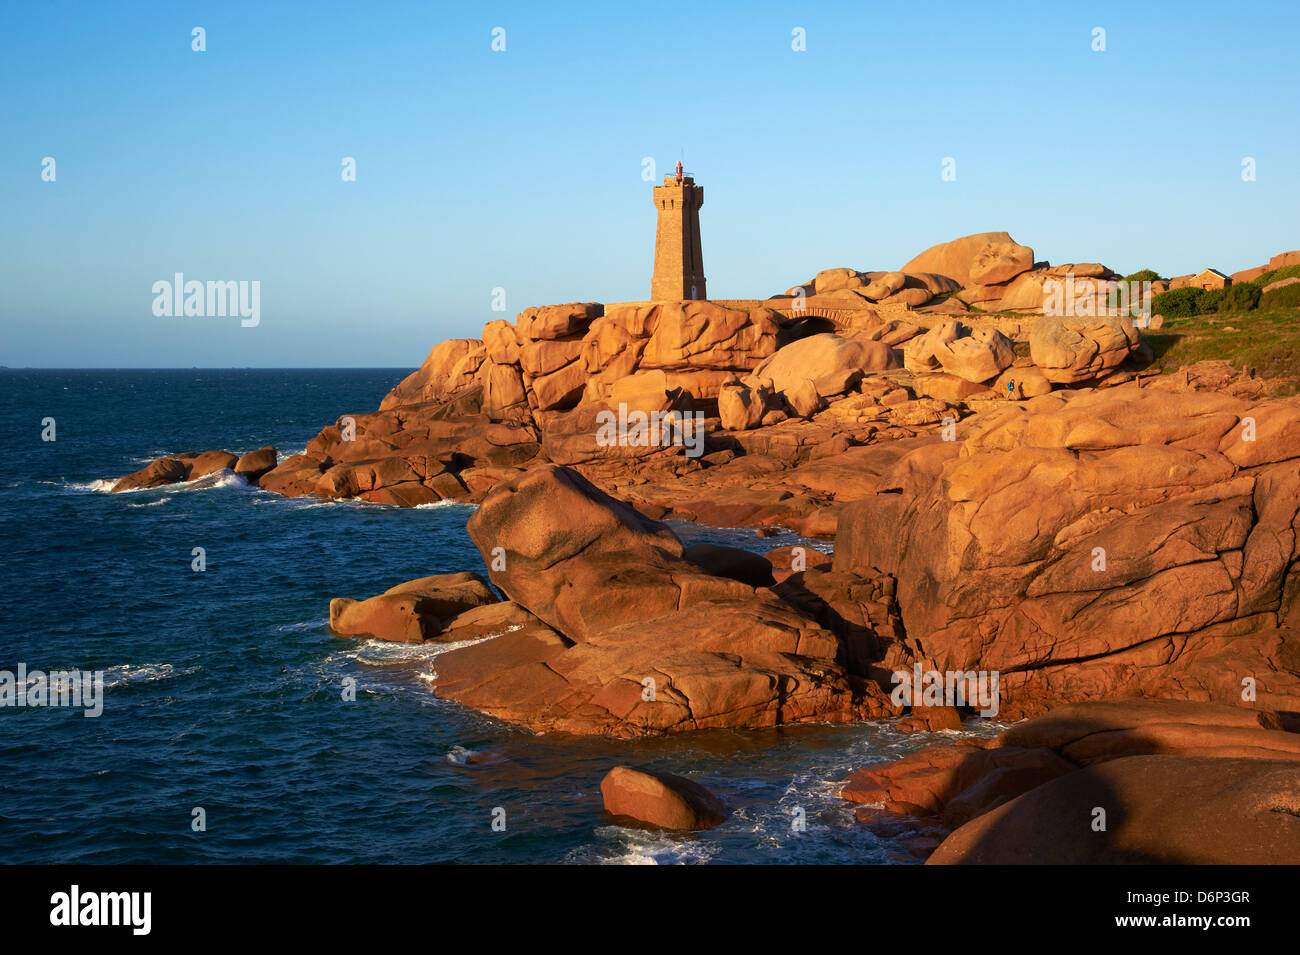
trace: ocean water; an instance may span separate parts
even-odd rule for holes
[[[858,766],[895,758],[935,739],[927,734],[905,735],[885,723],[700,733],[637,741],[538,736],[434,697],[428,685],[440,648],[338,638],[328,632],[328,601],[335,596],[365,597],[412,577],[484,567],[465,532],[467,504],[405,509],[358,503],[290,500],[245,486],[230,473],[188,485],[111,496],[107,482],[162,454],[219,448],[240,452],[273,443],[286,457],[341,413],[370,411],[408,369],[379,370],[0,371],[0,422],[5,440],[0,483],[0,670],[104,670],[104,714],[91,720],[71,708],[0,708],[0,856],[10,863],[911,863],[915,859],[854,823],[851,806],[835,796],[839,781]],[[707,834],[676,835],[615,826],[602,814],[598,780],[618,763],[642,764],[690,776],[720,794],[734,814]],[[682,525],[680,535],[764,551],[798,538]],[[191,570],[194,547],[205,548],[207,570]],[[55,419],[56,441],[41,440],[45,418]],[[348,677],[357,681],[356,701],[341,698]],[[196,808],[204,810],[206,831],[191,828]],[[803,809],[807,830],[793,831],[795,809]],[[505,831],[492,829],[497,809],[505,810]]]

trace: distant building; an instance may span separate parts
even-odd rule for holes
[[[1212,268],[1208,268],[1192,277],[1189,283],[1191,286],[1203,289],[1222,289],[1228,287],[1231,283],[1231,278],[1218,270]]]
[[[693,177],[684,175],[679,161],[675,175],[665,177],[663,185],[654,187],[654,201],[658,211],[654,270],[652,278],[651,301],[703,300],[707,298],[699,228],[699,210],[703,203],[703,188],[696,185]]]

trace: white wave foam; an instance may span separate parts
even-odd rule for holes
[[[583,864],[643,865],[707,864],[720,851],[720,846],[702,837],[681,837],[658,831],[627,828],[616,826],[605,826],[595,829],[597,843],[579,847],[568,854],[565,862]]]
[[[371,639],[366,640],[357,647],[343,652],[342,656],[350,658],[360,663],[373,666],[387,666],[401,663],[430,661],[445,653],[496,638],[503,634],[494,634],[474,639],[441,643],[406,643]],[[519,629],[517,625],[509,629]],[[429,673],[430,678],[437,675]]]
[[[100,479],[87,482],[67,482],[60,485],[70,490],[82,492],[109,493],[116,483],[116,479]],[[52,484],[59,484],[59,482],[42,482]]]
[[[256,488],[231,469],[221,469],[199,478],[178,484],[164,487],[158,490],[195,490],[213,488],[233,488],[243,490],[251,490]]]
[[[124,665],[106,668],[104,672],[104,685],[105,689],[117,686],[140,683],[154,682],[197,672],[201,668],[197,666],[179,669],[170,664],[160,663],[156,664]]]
[[[317,629],[328,626],[329,620],[328,616],[315,620],[283,625],[276,628],[277,632],[297,632]]]
[[[200,490],[215,488],[232,488],[240,490],[256,490],[255,486],[250,484],[243,478],[229,469],[222,469],[193,480],[174,483],[152,488],[134,488],[119,493],[134,494],[149,491],[169,494],[181,491]],[[117,482],[117,478],[95,479],[88,482],[43,482],[78,492],[109,493]]]
[[[453,765],[461,766],[501,762],[504,758],[499,753],[471,749],[458,744],[454,746],[447,752],[446,757],[447,762]]]

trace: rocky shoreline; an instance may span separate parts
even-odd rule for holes
[[[1002,288],[1001,301],[1058,273],[1003,234],[988,233],[930,249],[898,274],[830,270],[780,296],[748,303],[672,302],[546,306],[485,326],[482,338],[445,341],[370,414],[345,415],[284,462],[269,447],[240,457],[221,451],[161,458],[119,482],[114,491],[157,486],[229,469],[267,491],[411,506],[451,499],[479,504],[466,527],[488,570],[412,580],[369,599],[332,601],[330,625],[338,634],[459,644],[437,658],[437,695],[536,731],[634,736],[701,729],[905,717],[918,730],[957,727],[971,700],[900,701],[892,691],[896,673],[997,674],[997,719],[1031,719],[990,745],[934,747],[850,779],[845,797],[882,807],[863,822],[886,827],[924,816],[935,861],[1079,860],[1140,862],[1146,843],[1080,839],[1050,859],[1039,855],[1046,801],[1059,778],[1087,773],[1069,793],[1140,790],[1150,778],[1174,789],[1237,772],[1285,803],[1255,821],[1296,847],[1294,784],[1300,679],[1300,398],[1264,398],[1258,379],[1209,363],[1160,376],[1130,319],[1112,316],[984,316],[951,294]],[[835,542],[833,562],[809,548],[785,548],[763,557],[726,547],[684,547],[664,519],[724,526],[782,527]],[[1097,732],[1117,741],[1106,758],[1080,757],[1080,741]],[[636,780],[630,806],[667,783]],[[1002,833],[1039,833],[1023,845]],[[1169,854],[1187,848],[1169,832]]]

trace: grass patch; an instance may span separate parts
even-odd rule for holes
[[[1186,317],[1167,317],[1161,330],[1142,330],[1143,339],[1156,355],[1153,366],[1166,373],[1203,360],[1225,360],[1238,369],[1253,368],[1260,377],[1295,379],[1274,392],[1280,394],[1295,394],[1300,383],[1300,307],[1264,307],[1252,311],[1228,312]]]

